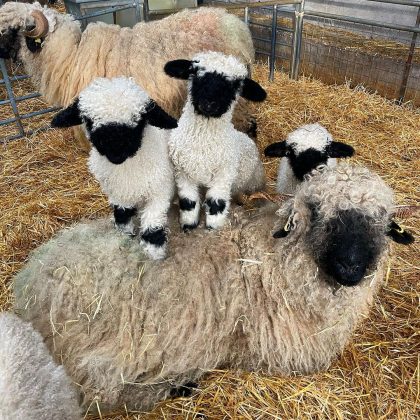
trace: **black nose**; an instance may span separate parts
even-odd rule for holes
[[[109,161],[114,164],[120,164],[124,162],[128,157],[126,154],[122,154],[118,153],[118,154],[108,152],[106,155]]]
[[[353,286],[359,283],[362,279],[366,271],[366,267],[362,264],[354,263],[346,259],[347,260],[337,260],[332,263],[333,269],[333,275],[337,282],[345,286]]]
[[[200,103],[200,107],[202,111],[207,113],[211,113],[217,110],[217,102],[212,100],[204,100]]]

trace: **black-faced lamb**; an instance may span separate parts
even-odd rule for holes
[[[178,118],[186,97],[186,87],[182,82],[168,77],[163,70],[165,63],[181,56],[189,58],[201,51],[212,50],[234,55],[248,65],[252,64],[254,57],[254,50],[250,31],[246,24],[237,17],[220,8],[202,8],[194,10],[185,10],[157,21],[141,22],[130,28],[124,28],[99,22],[89,24],[83,34],[78,21],[68,14],[62,14],[51,8],[42,8],[39,3],[27,4],[16,2],[9,2],[0,7],[0,57],[16,59],[22,63],[27,74],[31,75],[36,87],[49,103],[60,106],[68,106],[89,83],[97,77],[107,77],[130,76],[169,114]],[[255,119],[248,104],[244,101],[234,114],[235,127],[245,132],[254,127]]]
[[[165,72],[172,77],[188,80],[188,97],[178,123],[178,128],[172,131],[169,142],[169,151],[174,167],[180,207],[180,225],[186,231],[198,226],[200,214],[200,187],[207,188],[205,200],[206,214],[206,227],[214,229],[220,228],[224,223],[230,206],[231,196],[256,191],[264,187],[264,172],[256,144],[246,135],[236,130],[232,123],[232,113],[239,96],[254,101],[263,101],[267,94],[258,84],[247,77],[248,73],[246,66],[234,57],[215,52],[198,53],[192,60],[176,60],[168,62],[165,66]]]
[[[298,184],[303,180],[305,176],[320,165],[336,166],[336,158],[342,158],[351,157],[355,150],[350,146],[340,142],[334,141],[332,136],[325,127],[317,123],[304,125],[300,127],[288,135],[286,140],[274,143],[266,147],[264,152],[266,157],[281,157],[278,172],[276,190],[282,194],[293,194]]]
[[[41,420],[45,419],[58,420],[78,420],[82,418],[75,386],[68,377],[63,367],[54,362],[40,334],[27,322],[10,313],[0,313],[0,420]]]
[[[327,368],[348,342],[357,323],[365,316],[384,277],[388,262],[388,236],[400,242],[410,242],[412,237],[391,222],[394,205],[392,192],[378,176],[363,168],[341,164],[334,168],[325,168],[302,183],[295,196],[281,208],[278,218],[272,205],[257,209],[233,208],[229,217],[230,225],[219,231],[207,232],[196,228],[188,237],[179,231],[173,233],[167,259],[161,262],[143,261],[138,243],[111,229],[107,221],[99,220],[64,230],[34,253],[26,266],[15,279],[16,310],[42,333],[51,351],[62,360],[71,378],[81,386],[86,406],[95,398],[103,411],[126,403],[129,409],[145,410],[169,395],[171,389],[196,380],[209,370],[222,367],[285,375],[310,373]]]
[[[99,182],[114,209],[115,225],[124,232],[135,235],[133,218],[139,211],[141,243],[150,258],[157,259],[163,258],[166,250],[167,236],[166,228],[168,212],[174,192],[174,181],[172,165],[169,158],[167,146],[169,131],[164,129],[176,128],[177,124],[175,120],[163,111],[132,79],[121,77],[112,79],[98,78],[82,91],[76,101],[67,108],[59,112],[52,120],[52,127],[66,127],[83,124],[92,146],[89,159],[89,169]]]

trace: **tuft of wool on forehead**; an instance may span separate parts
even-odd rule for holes
[[[79,100],[79,108],[82,116],[92,118],[93,122],[93,127],[97,128],[102,125],[115,122],[135,126],[150,101],[148,94],[137,85],[133,78],[120,77],[111,79],[103,78],[98,78],[94,80],[90,86],[80,93]]]
[[[310,148],[323,152],[328,145],[333,141],[333,139],[330,133],[324,127],[317,123],[311,124],[304,125],[300,127],[296,130],[291,133],[287,136],[287,144],[291,146],[297,154],[298,154]]]
[[[211,51],[197,54],[193,57],[194,67],[198,68],[197,75],[202,76],[207,73],[218,73],[230,79],[247,77],[248,71],[245,65],[235,57],[231,55],[226,55],[216,52]]]

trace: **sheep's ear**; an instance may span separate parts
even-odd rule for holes
[[[294,217],[294,213],[292,212],[293,213],[289,216],[287,221],[283,227],[274,232],[273,237],[276,238],[283,238],[287,236],[290,232],[291,230],[295,228],[295,222],[293,221]]]
[[[353,156],[354,152],[355,152],[354,148],[349,145],[345,144],[345,143],[333,141],[328,147],[327,149],[327,153],[329,157],[334,158],[345,158]]]
[[[284,229],[286,228],[281,228],[283,229],[280,229],[275,232],[274,231],[273,237],[277,239],[278,238],[283,238],[287,236],[290,232],[290,230],[288,231]]]
[[[284,157],[286,154],[287,150],[286,141],[280,141],[282,142],[277,142],[270,145],[265,148],[264,153],[266,157]]]
[[[83,123],[78,106],[79,102],[77,98],[72,104],[55,115],[51,122],[51,126],[56,128],[60,128],[69,127],[82,124]]]
[[[189,60],[181,59],[177,59],[179,60],[175,60],[167,62],[164,67],[164,70],[167,75],[175,78],[187,80],[191,74],[193,74],[195,71],[193,67],[193,62]]]
[[[388,227],[387,235],[394,241],[400,244],[408,245],[414,242],[414,238],[411,233],[410,233],[401,228],[393,219]]]
[[[146,119],[148,123],[156,127],[166,129],[172,129],[177,127],[177,120],[172,117],[168,114],[160,107],[153,101],[151,101],[147,108],[146,115]]]
[[[249,101],[261,102],[265,100],[267,96],[266,91],[256,82],[251,79],[247,78],[245,78],[243,84],[241,96],[246,99],[251,100]]]

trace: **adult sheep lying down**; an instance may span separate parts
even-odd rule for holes
[[[269,374],[311,373],[326,368],[347,343],[358,321],[366,314],[383,279],[388,257],[388,235],[400,242],[411,242],[412,236],[399,230],[392,222],[393,194],[380,178],[366,169],[345,164],[322,170],[300,186],[295,198],[284,204],[277,217],[271,205],[251,212],[233,207],[227,227],[220,231],[196,230],[189,235],[174,230],[168,258],[160,262],[146,261],[141,255],[138,243],[116,232],[108,219],[85,223],[63,231],[33,254],[28,263],[15,282],[16,310],[40,331],[51,351],[83,391],[86,406],[96,397],[104,410],[126,403],[128,408],[144,410],[169,395],[172,388],[196,380],[207,371],[218,367],[262,371]]]
[[[70,15],[61,13],[49,8],[42,8],[38,3],[30,4],[10,2],[0,7],[0,58],[10,58],[21,61],[38,89],[52,105],[66,106],[96,77],[130,76],[167,112],[175,117],[179,117],[186,95],[186,83],[167,77],[163,69],[166,62],[179,58],[191,59],[198,52],[210,50],[233,55],[247,64],[251,64],[254,58],[254,51],[250,32],[246,24],[236,17],[219,8],[202,8],[195,10],[186,10],[158,21],[137,23],[132,29],[100,23],[90,23],[82,34],[79,23]],[[235,113],[234,123],[240,131],[255,130],[255,123],[246,102],[242,102]]]

